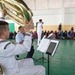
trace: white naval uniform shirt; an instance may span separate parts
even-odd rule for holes
[[[42,23],[39,22],[37,26],[37,33],[42,32]]]
[[[29,51],[30,51],[31,47],[32,40],[30,39],[32,39],[32,35],[29,33],[27,33],[31,35],[29,36],[25,36],[25,38],[23,44],[24,45],[18,44],[15,45],[13,44],[12,43],[7,46],[5,50],[4,48],[7,43],[8,43],[10,42],[6,42],[0,43],[0,55],[1,53],[0,59],[0,63],[3,67],[4,75],[19,75],[19,69],[20,69],[18,64],[19,64],[15,58],[15,55],[17,55],[24,52]],[[1,42],[3,40],[1,39],[0,39]]]

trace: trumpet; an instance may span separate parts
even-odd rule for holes
[[[0,0],[0,8],[1,8],[3,12],[3,16],[7,16],[6,15],[11,19],[16,22],[20,25],[24,26],[24,21],[25,19],[26,23],[29,23],[30,19],[32,18],[33,14],[31,10],[23,0]]]

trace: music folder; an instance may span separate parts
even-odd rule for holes
[[[41,41],[37,49],[38,50],[42,52],[50,55],[53,56],[55,53],[59,44],[59,40],[55,40],[46,38],[44,37]]]

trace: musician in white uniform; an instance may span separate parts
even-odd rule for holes
[[[39,21],[37,25],[37,29],[38,41],[38,45],[37,43],[38,47],[41,40],[42,35],[42,31],[43,25],[42,27],[43,24],[42,19],[39,19]]]
[[[32,40],[31,42],[32,36],[29,32],[30,28],[31,30],[31,25],[33,21],[31,19],[28,25],[25,25],[26,29],[26,36],[25,36],[23,44],[19,44],[15,45],[13,44],[8,41],[6,41],[9,36],[9,32],[8,23],[4,21],[0,21],[0,65],[2,65],[3,69],[3,71],[4,75],[45,75],[45,68],[42,66],[34,66],[34,63],[32,59],[30,57],[29,59],[17,60],[15,59],[15,55],[17,55],[24,52],[29,51],[30,51]]]

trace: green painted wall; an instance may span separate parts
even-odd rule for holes
[[[9,26],[10,32],[14,32],[15,30],[15,28],[14,23],[9,23]]]

